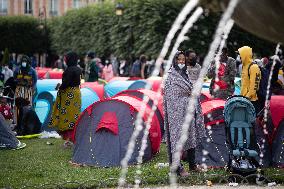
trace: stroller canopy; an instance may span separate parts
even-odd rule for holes
[[[232,116],[234,109],[239,108],[245,108],[247,114],[245,115],[247,118],[246,122],[254,123],[256,118],[256,115],[254,107],[250,101],[246,98],[242,96],[234,96],[227,100],[227,101],[225,104],[224,113],[225,117],[225,121],[228,126],[233,120],[233,119],[237,119]],[[243,116],[241,115],[240,115],[238,116]]]

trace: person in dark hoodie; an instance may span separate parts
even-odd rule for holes
[[[35,93],[36,89],[37,77],[36,71],[31,67],[31,61],[29,57],[25,55],[23,55],[21,59],[19,68],[15,70],[14,74],[15,82],[16,80],[16,85],[15,98],[20,97],[21,97],[27,100],[32,104],[33,102],[33,97]]]
[[[164,123],[166,130],[167,142],[168,148],[169,162],[171,165],[173,160],[172,158],[177,149],[178,142],[181,137],[182,126],[185,120],[188,105],[192,91],[193,85],[190,80],[188,75],[186,63],[186,59],[185,55],[182,51],[178,51],[175,56],[173,61],[173,65],[169,71],[169,75],[165,81],[163,104],[164,104]],[[197,166],[195,162],[195,149],[198,144],[205,135],[205,129],[204,124],[200,123],[201,119],[198,119],[194,116],[190,124],[190,128],[187,134],[188,137],[182,150],[188,153],[186,158],[189,164],[189,169],[192,171],[201,171],[200,167]],[[182,177],[185,177],[189,175],[180,162],[176,174]],[[197,110],[201,107],[197,105],[195,109],[194,114],[196,115],[201,110]]]
[[[82,75],[81,69],[77,66],[78,58],[77,54],[73,52],[68,52],[64,58],[65,63],[66,61],[67,68],[63,74],[62,83],[59,88],[57,95],[57,97],[52,110],[52,115],[49,123],[49,127],[53,127],[57,129],[62,137],[66,142],[64,144],[65,147],[69,146],[73,143],[70,142],[74,126],[76,122],[79,117],[81,108],[81,96],[80,89],[81,73]]]

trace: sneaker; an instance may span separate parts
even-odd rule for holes
[[[26,147],[26,144],[19,141],[19,142],[16,148],[12,150],[18,150]]]

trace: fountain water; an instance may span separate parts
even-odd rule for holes
[[[188,20],[184,26],[177,39],[172,50],[169,60],[169,62],[172,62],[172,60],[177,50],[180,45],[185,39],[185,35],[188,31],[193,25],[201,15],[203,13],[203,9],[200,7],[199,6]],[[138,162],[137,171],[136,170],[137,175],[139,175],[141,173],[140,168],[141,168],[142,158],[144,154],[144,152],[147,146],[147,138],[149,133],[150,125],[152,119],[155,111],[157,107],[158,100],[155,100],[155,101],[152,107],[151,113],[146,123],[146,127],[143,135],[141,149],[140,148],[138,159],[137,157]],[[135,186],[136,188],[139,187],[140,182],[141,182],[139,177],[140,176],[136,176],[135,183],[136,184]],[[160,92],[158,92],[158,95],[160,95]],[[168,63],[167,67],[169,65]]]
[[[156,62],[154,70],[152,75],[154,76],[158,75],[162,62],[168,51],[168,49],[171,43],[171,41],[180,27],[181,24],[194,7],[198,4],[199,0],[190,0],[185,6],[175,21],[171,29],[168,34],[159,57]],[[149,100],[149,97],[145,96],[143,98],[143,105],[140,112],[139,111],[135,122],[135,128],[133,133],[130,139],[126,154],[122,161],[121,162],[122,168],[120,177],[118,183],[120,187],[124,185],[127,172],[128,164],[129,159],[130,159],[134,149],[135,145],[135,141],[141,130],[143,129],[142,124],[142,116],[145,112],[146,104]],[[145,89],[150,89],[151,85],[152,84],[147,84]]]
[[[191,97],[188,105],[187,112],[184,123],[182,127],[182,135],[178,143],[177,150],[175,154],[174,155],[173,163],[171,167],[171,171],[172,173],[176,171],[180,161],[180,155],[184,144],[187,139],[187,134],[189,127],[191,121],[193,117],[193,113],[197,97],[199,94],[201,90],[204,76],[206,75],[208,67],[211,61],[214,57],[214,53],[215,53],[221,41],[221,36],[223,32],[223,29],[228,21],[231,17],[234,10],[239,1],[237,0],[231,0],[218,25],[215,35],[214,39],[210,46],[209,51],[203,63],[203,67],[202,68],[198,79],[193,89]],[[171,174],[170,178],[170,182],[172,186],[176,187],[176,176],[175,174]]]

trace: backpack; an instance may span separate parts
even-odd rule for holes
[[[248,68],[248,75],[250,79],[250,67],[254,64],[255,64],[259,67],[261,74],[261,76],[259,86],[257,90],[257,97],[260,99],[264,100],[266,99],[267,91],[269,76],[269,70],[266,69],[266,68],[258,66],[255,62],[254,62],[250,64]],[[271,98],[271,90],[269,90],[268,100],[272,99]]]
[[[141,77],[141,64],[140,60],[136,60],[133,64],[131,70],[131,76],[136,77]]]

